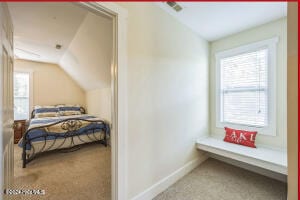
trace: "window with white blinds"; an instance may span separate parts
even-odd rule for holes
[[[219,53],[216,57],[217,71],[217,110],[217,126],[219,127],[230,126],[236,128],[257,129],[255,130],[271,129],[268,134],[276,134],[274,133],[275,107],[274,91],[275,85],[274,77],[276,57],[275,59],[276,49],[275,43],[276,45],[277,40],[273,39],[234,49]]]
[[[222,104],[222,108],[221,118],[223,122],[226,122],[244,125],[264,127],[268,125],[268,117],[267,113],[268,111],[268,81],[267,77],[268,55],[268,48],[259,50],[221,59],[220,61],[221,75],[221,85],[220,95]]]
[[[30,98],[29,94],[30,84],[30,73],[24,72],[14,72],[14,119],[16,120],[20,120],[29,119]]]

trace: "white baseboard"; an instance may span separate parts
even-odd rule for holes
[[[200,157],[189,162],[168,176],[162,179],[144,191],[132,198],[131,200],[150,200],[157,196],[159,194],[164,191],[184,176],[186,175],[194,169],[208,158],[207,154],[202,153]]]

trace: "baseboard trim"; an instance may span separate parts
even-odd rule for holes
[[[202,153],[198,158],[191,161],[186,164],[168,176],[162,179],[144,191],[132,198],[131,200],[150,200],[157,196],[159,194],[164,191],[184,176],[186,175],[194,169],[208,158],[208,157],[204,152],[203,155]]]

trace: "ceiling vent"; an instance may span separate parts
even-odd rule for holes
[[[177,12],[181,11],[182,9],[182,7],[178,4],[175,2],[166,2],[169,6]]]
[[[55,48],[59,50],[62,48],[62,45],[58,44],[56,44]]]

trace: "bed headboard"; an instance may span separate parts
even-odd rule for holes
[[[86,114],[86,112],[85,108],[81,106],[80,108],[80,112],[83,114]],[[32,120],[35,116],[35,109],[33,109],[31,113],[31,118]],[[60,103],[60,105],[61,105],[61,104]]]

